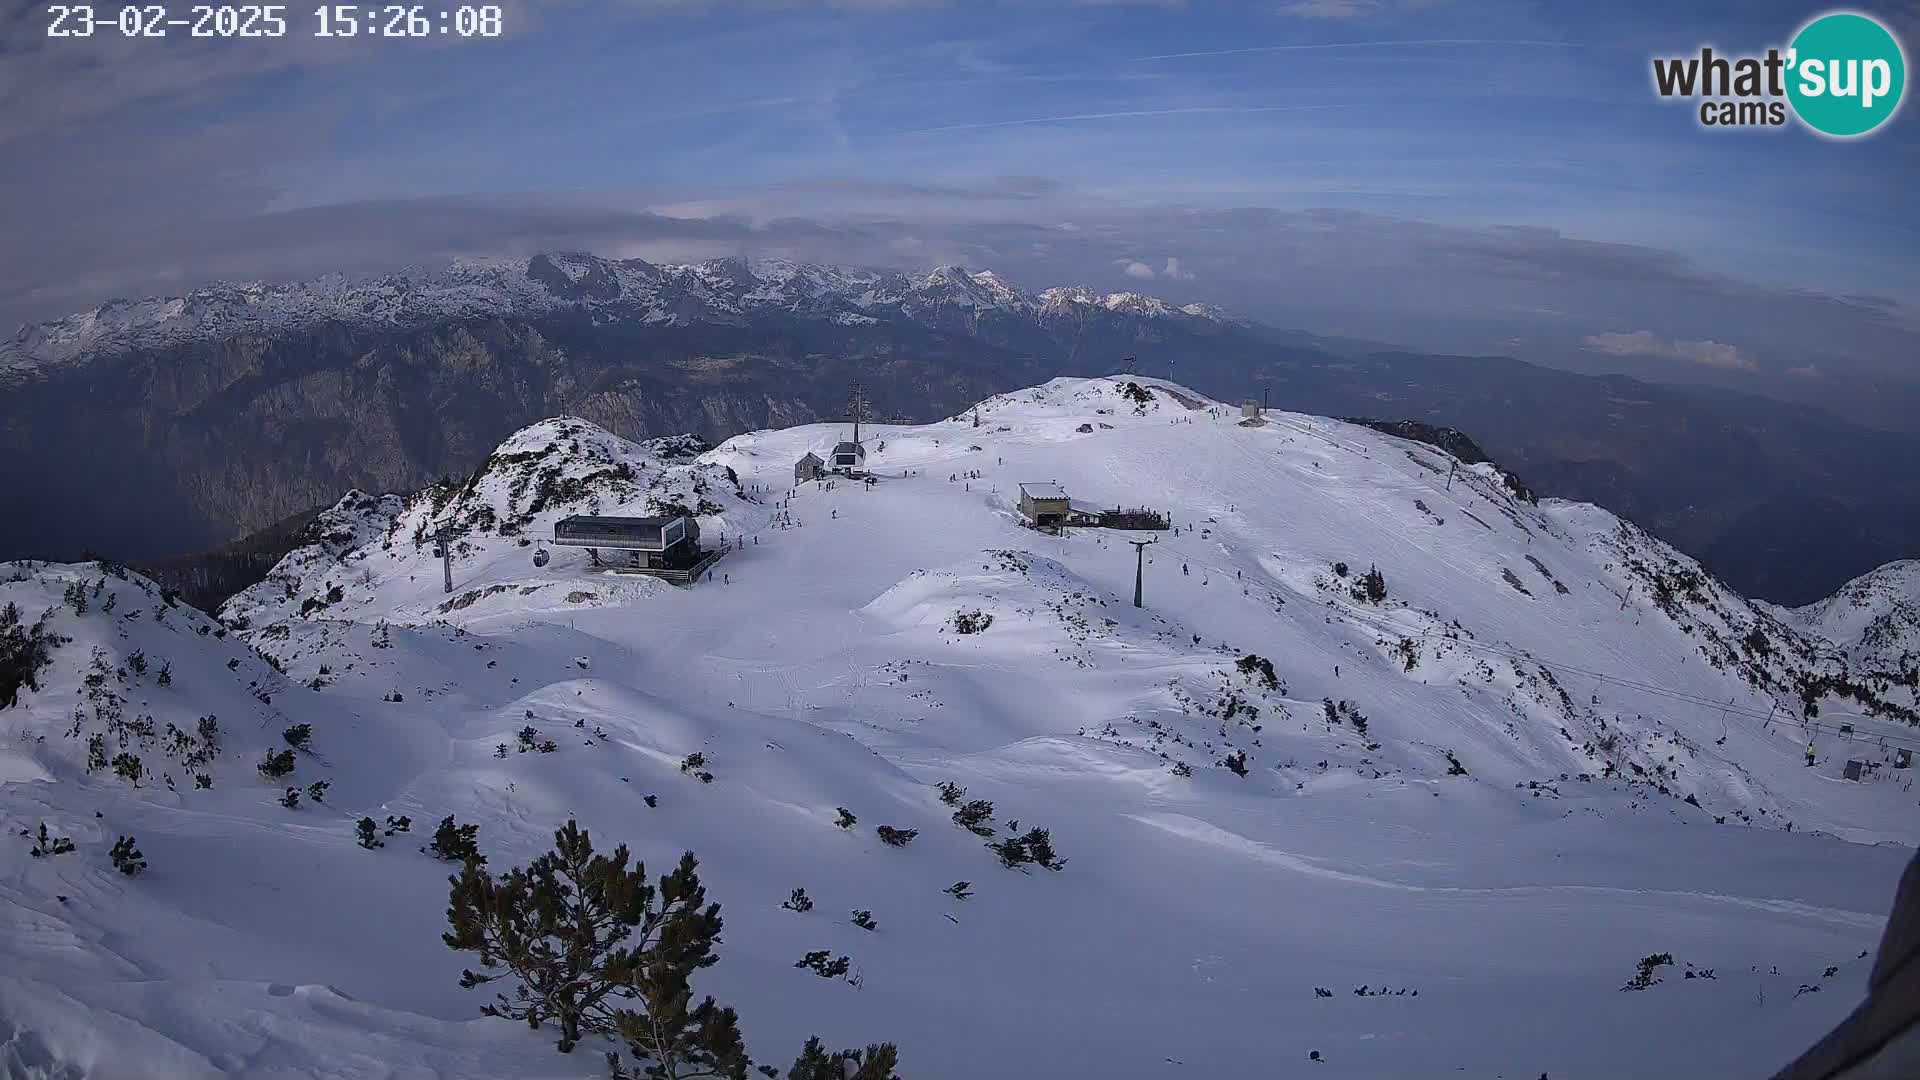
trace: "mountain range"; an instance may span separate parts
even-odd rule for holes
[[[1879,564],[1915,554],[1910,539],[1920,533],[1920,480],[1901,465],[1916,452],[1912,437],[1860,428],[1826,412],[1728,392],[1572,374],[1505,358],[1427,355],[1266,327],[1205,305],[1176,306],[1146,295],[1061,287],[1030,294],[991,272],[944,267],[916,276],[778,261],[720,260],[678,267],[557,252],[524,260],[476,260],[370,278],[333,277],[286,285],[218,285],[168,300],[121,301],[22,331],[0,347],[0,474],[18,511],[0,523],[0,555],[72,558],[89,551],[137,562],[208,550],[325,505],[345,487],[403,491],[469,472],[509,432],[544,415],[576,414],[632,439],[691,430],[714,442],[745,430],[843,417],[848,381],[861,380],[878,416],[944,416],[982,397],[1058,375],[1107,373],[1131,357],[1137,371],[1178,378],[1225,400],[1251,396],[1300,411],[1457,427],[1543,493],[1599,502],[1695,554],[1736,587],[1781,603],[1809,603]]]
[[[481,1015],[496,989],[463,977],[486,959],[445,936],[461,828],[491,875],[530,865],[571,821],[660,876],[690,851],[725,932],[691,988],[737,1010],[748,1052],[778,1072],[812,1034],[832,1048],[897,1043],[902,1076],[1756,1076],[1799,1054],[1860,1000],[1896,880],[1920,837],[1905,749],[1920,745],[1920,569],[1891,564],[1801,609],[1752,602],[1659,538],[1597,506],[1537,495],[1451,431],[1241,407],[1163,378],[1058,378],[964,404],[948,417],[866,428],[872,483],[794,479],[793,463],[846,437],[838,422],[757,429],[712,445],[695,434],[632,441],[578,416],[548,417],[506,435],[463,476],[410,492],[337,491],[266,576],[209,614],[116,562],[0,566],[0,1073],[42,1076],[583,1080],[625,1047],[592,1032],[567,1055],[556,1026]],[[720,560],[692,587],[596,570],[587,551],[551,544],[557,521],[573,515],[692,514]],[[1084,506],[1154,508],[1170,529],[1027,528],[1018,493],[1030,481],[1055,483]]]

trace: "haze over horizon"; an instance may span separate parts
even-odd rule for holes
[[[21,3],[0,20],[0,153],[21,164],[0,178],[0,231],[24,254],[0,267],[0,328],[55,317],[114,298],[180,293],[216,279],[274,280],[560,248],[668,262],[738,254],[915,270],[946,262],[997,270],[1027,289],[1080,283],[1225,305],[1277,326],[1767,392],[1866,410],[1884,389],[1910,390],[1920,333],[1920,224],[1905,190],[1920,158],[1910,115],[1863,141],[1836,143],[1802,129],[1714,132],[1651,91],[1648,58],[1698,49],[1757,50],[1782,42],[1816,10],[1793,4],[1620,4],[1601,16],[1549,3],[1332,0],[1257,5],[1106,2],[960,5],[899,0],[769,3],[671,0],[625,4],[506,3],[500,41],[320,39],[299,10],[288,38],[270,41],[48,39],[41,7]],[[1912,39],[1920,3],[1865,5]]]

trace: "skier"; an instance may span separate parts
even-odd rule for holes
[[[1806,763],[1807,767],[1814,767],[1816,758],[1816,749],[1814,743],[1810,741],[1806,751]]]
[[[1183,561],[1182,568],[1183,575],[1188,575],[1189,571],[1188,564]]]

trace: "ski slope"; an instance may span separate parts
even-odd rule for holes
[[[73,838],[75,852],[36,859],[25,836],[0,846],[0,1074],[70,1077],[587,1077],[604,1075],[596,1042],[562,1057],[550,1033],[476,1015],[487,995],[456,985],[471,958],[443,947],[447,866],[418,851],[443,815],[475,823],[494,870],[526,862],[570,815],[655,868],[691,848],[727,921],[719,961],[695,987],[737,1007],[755,1057],[784,1067],[809,1033],[837,1046],[897,1040],[907,1077],[1746,1076],[1766,1073],[1816,1039],[1858,1002],[1896,879],[1920,833],[1920,796],[1888,764],[1866,784],[1841,780],[1842,764],[1917,744],[1911,681],[1851,659],[1818,630],[1731,594],[1661,543],[1591,505],[1517,500],[1491,466],[1458,466],[1441,450],[1326,419],[1271,410],[1259,421],[1158,379],[1059,379],[938,424],[867,431],[873,483],[792,484],[792,462],[847,437],[839,424],[750,433],[711,450],[685,439],[632,444],[575,419],[550,420],[515,435],[468,481],[409,496],[347,495],[265,582],[228,602],[217,623],[93,565],[0,570],[0,598],[70,638],[0,724],[0,824]],[[732,548],[696,588],[589,572],[583,550],[532,557],[559,516],[698,512],[705,540]],[[1027,530],[1016,512],[1021,481],[1058,481],[1076,501],[1170,512],[1142,567],[1145,607],[1132,607],[1137,532]],[[938,797],[944,780],[994,804],[997,828],[1050,828],[1065,868],[1007,871]],[[218,715],[222,747],[198,790],[164,731]],[[126,736],[146,769],[139,786],[86,764],[88,735]],[[292,778],[270,784],[254,766],[298,722],[314,726]],[[136,835],[151,869],[129,879],[105,854],[120,834]],[[413,820],[376,851],[354,844],[360,816]],[[822,979],[794,963],[816,948],[851,958],[853,979]],[[1674,957],[1650,989],[1621,993],[1642,956]],[[430,535],[457,528],[450,596]],[[326,801],[281,807],[283,788],[321,780]],[[1381,602],[1353,595],[1369,566],[1385,578]],[[904,849],[877,840],[879,824],[920,830]],[[779,906],[799,886],[817,903],[803,914]],[[517,749],[527,726],[555,751]],[[697,751],[712,783],[680,768]]]

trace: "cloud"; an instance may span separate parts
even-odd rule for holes
[[[1757,364],[1733,345],[1710,340],[1688,341],[1663,339],[1646,330],[1638,330],[1630,333],[1611,332],[1586,336],[1582,341],[1589,350],[1615,356],[1641,356],[1684,361],[1724,370],[1757,371]]]
[[[509,196],[378,199],[273,211],[270,193],[228,184],[147,187],[142,205],[167,205],[169,212],[135,221],[83,212],[170,170],[168,156],[227,151],[267,137],[303,140],[308,132],[296,123],[281,132],[236,128],[221,140],[164,141],[91,169],[62,170],[65,186],[0,170],[0,205],[21,208],[2,235],[33,258],[0,260],[0,340],[22,322],[55,318],[118,297],[177,295],[216,280],[289,281],[330,273],[380,273],[464,255],[522,256],[559,249],[671,263],[723,256],[773,257],[914,272],[947,263],[997,271],[1026,290],[1081,284],[1106,292],[1143,287],[1222,306],[1271,325],[1442,352],[1476,354],[1507,338],[1519,359],[1589,368],[1596,353],[1650,352],[1692,372],[1742,378],[1757,367],[1775,371],[1816,358],[1828,386],[1850,386],[1857,377],[1912,381],[1908,358],[1920,352],[1912,306],[1889,307],[1714,273],[1668,249],[1594,241],[1549,228],[1452,225],[1350,210],[1117,205],[1079,186],[986,176],[915,185],[823,178],[801,184]],[[1585,335],[1608,325],[1663,328],[1629,333]],[[1747,347],[1721,344],[1736,325]]]
[[[1297,0],[1282,5],[1278,10],[1284,15],[1303,18],[1328,19],[1348,19],[1369,17],[1378,13],[1382,5],[1378,0]]]
[[[1332,20],[1365,19],[1389,13],[1419,10],[1447,2],[1445,0],[1400,0],[1396,3],[1391,0],[1291,0],[1277,8],[1280,14],[1300,18]]]
[[[1823,377],[1823,373],[1818,366],[1810,364],[1787,368],[1785,374],[1794,378],[1815,379]]]
[[[1127,277],[1145,280],[1159,279],[1186,281],[1193,280],[1195,275],[1183,266],[1180,258],[1169,256],[1165,260],[1163,269],[1157,271],[1147,262],[1131,257],[1117,259],[1113,261]]]

